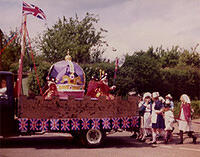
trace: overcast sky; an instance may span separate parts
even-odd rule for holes
[[[105,38],[109,45],[109,47],[103,57],[113,59],[116,57],[121,57],[127,53],[131,55],[135,50],[146,50],[149,46],[157,47],[162,45],[165,48],[170,48],[174,45],[178,45],[181,47],[189,49],[199,43],[200,43],[200,0],[24,0],[25,2],[33,4],[37,6],[43,10],[47,17],[47,24],[49,28],[58,21],[58,18],[62,18],[63,15],[67,18],[74,17],[76,13],[81,20],[85,16],[86,12],[92,13],[99,16],[100,20],[97,26],[108,30]],[[21,12],[22,6],[22,0],[0,0],[0,27],[3,32],[7,33],[11,30],[13,30],[17,27],[20,27],[22,16]],[[29,33],[31,37],[37,36],[40,33],[47,28],[42,20],[29,15],[27,20]],[[112,47],[118,50],[112,53]],[[196,49],[200,51],[200,48]]]

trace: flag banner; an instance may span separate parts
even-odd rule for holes
[[[118,58],[116,58],[115,63],[115,68],[114,79],[116,79],[117,75],[118,63]]]
[[[41,131],[52,132],[50,131],[57,132],[67,132],[69,133],[73,131],[77,131],[93,129],[103,130],[120,129],[140,128],[140,123],[139,116],[134,116],[132,117],[110,118],[80,118],[82,119],[76,118],[64,119],[54,118],[50,119],[32,118],[18,118],[18,130],[21,132],[30,132],[28,131],[35,132]]]
[[[22,13],[24,14],[28,14],[26,15],[31,14],[34,16],[39,18],[43,20],[45,19],[46,21],[46,16],[42,10],[38,7],[32,4],[29,4],[23,1]]]

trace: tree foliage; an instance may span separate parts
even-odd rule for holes
[[[8,71],[10,70],[12,64],[18,62],[20,57],[21,50],[20,41],[21,43],[20,36],[17,36],[6,49],[2,52],[1,57],[1,70]],[[7,45],[6,44],[10,39],[8,38],[19,31],[17,30],[13,31],[10,31],[9,35],[6,35],[6,33],[3,37],[3,47]]]
[[[48,28],[48,29],[44,34],[39,43],[39,47],[41,51],[44,56],[45,60],[51,62],[49,63],[54,63],[58,61],[63,59],[66,55],[67,54],[67,50],[69,49],[71,53],[70,54],[75,62],[82,63],[87,63],[99,61],[104,51],[103,46],[107,43],[102,39],[104,38],[103,33],[107,32],[107,31],[101,28],[98,31],[95,27],[95,24],[98,23],[99,19],[98,19],[91,14],[87,13],[85,17],[81,20],[80,21],[78,17],[76,14],[75,18],[69,18],[69,20],[64,17],[63,18],[58,20],[58,21],[52,28]]]
[[[118,94],[122,95],[126,95],[128,92],[133,90],[141,94],[148,91],[150,92],[159,91],[161,95],[165,95],[171,93],[175,99],[179,99],[180,95],[184,93],[188,94],[194,99],[200,99],[200,67],[199,69],[200,55],[196,52],[191,52],[187,50],[182,50],[177,46],[170,49],[165,50],[161,47],[154,50],[152,46],[146,51],[134,52],[133,56],[126,55],[125,62],[121,68],[120,68],[118,80]]]

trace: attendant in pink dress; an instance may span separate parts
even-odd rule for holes
[[[193,135],[192,125],[191,116],[191,107],[190,103],[191,105],[190,98],[185,94],[184,94],[180,97],[181,103],[181,105],[178,119],[180,134],[180,139],[181,139],[179,143],[177,144],[183,144],[183,133],[186,132],[187,132],[189,137],[192,138],[193,138],[193,143],[196,144],[196,141],[197,137]]]

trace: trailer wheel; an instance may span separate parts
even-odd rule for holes
[[[87,131],[85,135],[85,144],[90,147],[94,147],[98,146],[102,143],[103,139],[103,137],[104,137],[102,132],[100,130],[96,129],[91,129]]]

